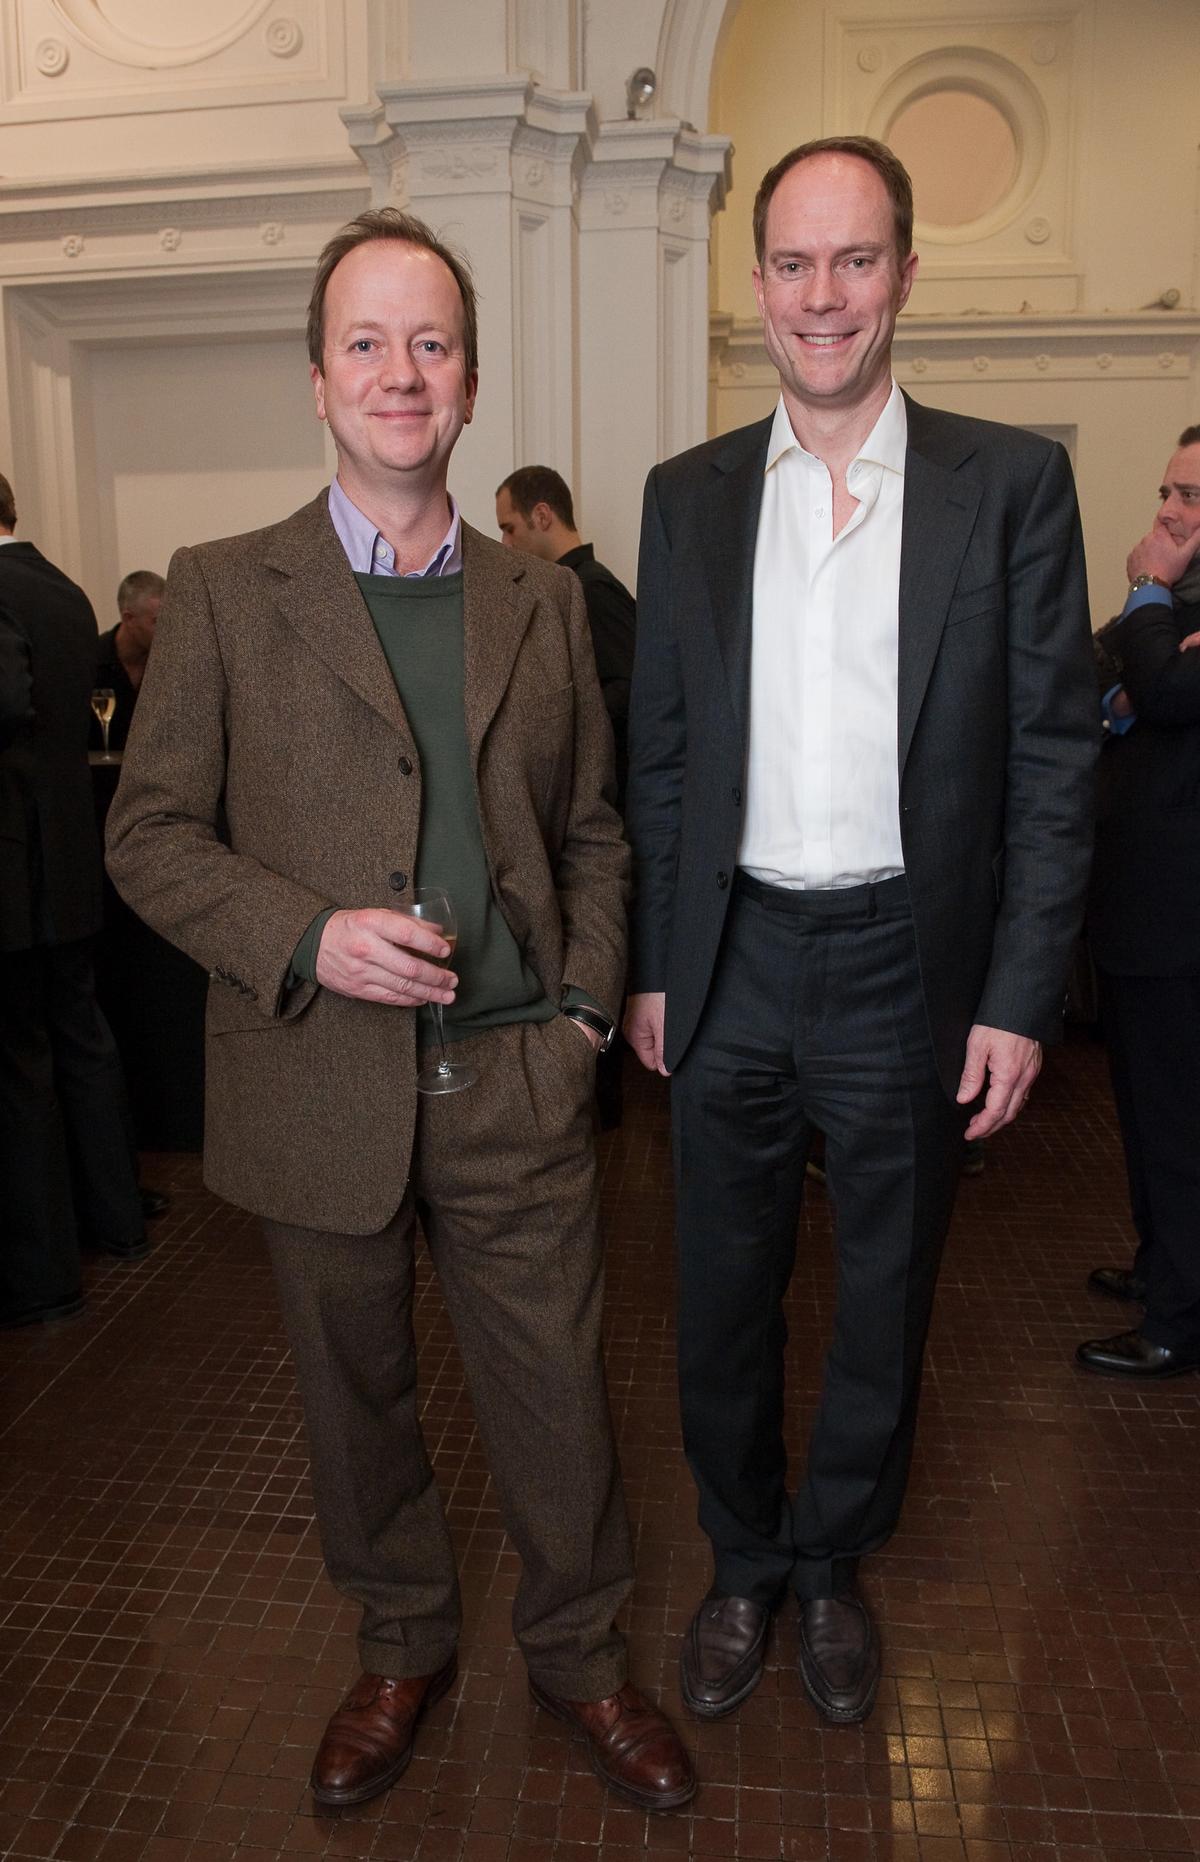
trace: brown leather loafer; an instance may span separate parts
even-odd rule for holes
[[[865,1720],[874,1703],[879,1683],[880,1657],[878,1638],[867,1607],[854,1591],[846,1591],[833,1598],[800,1601],[800,1668],[802,1682],[811,1700],[826,1718],[839,1724]]]
[[[1143,1379],[1157,1379],[1177,1375],[1200,1368],[1200,1345],[1176,1348],[1154,1344],[1136,1329],[1104,1338],[1087,1341],[1077,1346],[1076,1359],[1084,1369],[1103,1374]]]
[[[672,1811],[689,1802],[696,1790],[696,1780],[691,1761],[667,1717],[627,1683],[619,1692],[598,1701],[573,1701],[551,1696],[530,1678],[530,1692],[535,1702],[555,1717],[584,1731],[592,1767],[605,1784],[646,1812]]]
[[[364,1672],[328,1724],[311,1771],[310,1784],[315,1802],[326,1807],[342,1807],[360,1804],[388,1788],[401,1776],[411,1759],[416,1725],[423,1713],[447,1692],[457,1676],[456,1657],[431,1676],[391,1679]]]
[[[700,1718],[716,1719],[732,1711],[754,1691],[762,1676],[770,1619],[769,1609],[749,1599],[710,1592],[698,1609],[685,1636],[680,1655],[681,1694],[687,1709]]]

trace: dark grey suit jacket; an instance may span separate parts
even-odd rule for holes
[[[1063,986],[1081,916],[1091,848],[1092,768],[1096,751],[1095,694],[1081,536],[1070,465],[1061,446],[1025,431],[945,414],[909,402],[900,581],[898,719],[901,829],[928,1019],[944,1085],[956,1091],[969,1027],[976,1021],[1047,1041],[1060,1027]],[[695,1033],[716,966],[740,835],[748,724],[754,556],[770,419],[709,442],[653,469],[645,489],[626,827],[636,855],[631,990],[666,992],[665,1064],[676,1067]]]
[[[1153,602],[1135,610],[1112,631],[1113,644],[1120,655],[1121,674],[1137,715],[1131,731],[1106,741],[1101,755],[1096,850],[1088,912],[1089,943],[1097,965],[1117,975],[1194,976],[1200,973],[1200,650],[1179,651],[1179,641],[1200,628],[1200,602],[1182,603]]]

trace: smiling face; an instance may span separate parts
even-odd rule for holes
[[[1194,541],[1200,550],[1200,442],[1177,450],[1170,461],[1160,490],[1160,507],[1156,521],[1179,545]]]
[[[325,294],[323,369],[311,368],[318,416],[328,422],[338,453],[338,478],[352,500],[393,495],[399,487],[416,484],[436,492],[444,487],[449,458],[463,426],[472,418],[477,379],[465,366],[462,299],[451,271],[435,253],[399,240],[373,240],[351,250],[331,272]]]
[[[914,253],[901,261],[897,252],[893,207],[882,177],[868,162],[855,155],[828,152],[801,161],[782,177],[768,205],[763,259],[752,275],[768,353],[778,370],[785,399],[793,416],[807,409],[866,413],[881,410],[890,392],[892,339],[897,315],[908,298],[917,267]]]

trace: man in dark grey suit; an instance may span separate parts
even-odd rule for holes
[[[1139,1247],[1131,1269],[1100,1267],[1088,1279],[1094,1291],[1145,1304],[1142,1324],[1080,1344],[1075,1356],[1085,1369],[1110,1376],[1157,1379],[1200,1367],[1200,664],[1200,425],[1184,430],[1164,473],[1156,521],[1126,560],[1131,587],[1121,614],[1104,632],[1104,643],[1118,661],[1122,684],[1104,694],[1111,728],[1100,762],[1096,853],[1090,890],[1088,925]]]
[[[963,1139],[988,1136],[1016,1117],[1055,1033],[1087,875],[1095,705],[1080,532],[1070,469],[1063,449],[1039,436],[918,407],[892,381],[891,338],[916,270],[909,176],[884,146],[844,137],[797,148],[765,176],[755,206],[755,289],[782,391],[775,416],[656,467],[648,480],[643,523],[627,820],[638,872],[627,1035],[646,1066],[671,1073],[680,1260],[680,1374],[684,1437],[715,1562],[714,1581],[684,1640],[682,1690],[692,1712],[714,1718],[735,1708],[759,1682],[771,1613],[790,1588],[800,1601],[802,1681],[818,1709],[834,1722],[865,1718],[879,1685],[879,1640],[855,1581],[859,1558],[885,1543],[899,1515],[910,1460],[924,1343]],[[798,1493],[788,1494],[783,1433],[784,1296],[791,1273],[808,1138],[823,1129],[837,1216],[837,1302],[821,1400]]]

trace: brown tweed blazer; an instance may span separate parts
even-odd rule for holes
[[[309,984],[287,991],[288,962],[303,932],[320,909],[395,904],[389,876],[415,870],[422,780],[414,738],[368,612],[329,517],[326,493],[275,527],[177,552],[108,824],[109,869],[118,888],[143,919],[209,969],[205,1178],[217,1194],[280,1223],[353,1233],[376,1233],[397,1210],[407,1182],[415,1122],[415,1011],[355,1001]],[[611,737],[597,679],[580,582],[568,571],[507,550],[464,525],[465,709],[493,894],[551,1000],[573,983],[617,1016],[624,974],[627,853],[613,806]]]

